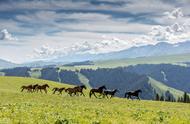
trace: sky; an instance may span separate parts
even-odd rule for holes
[[[27,62],[41,60],[49,60],[70,54],[92,54],[107,53],[127,49],[136,46],[140,46],[150,44],[155,44],[160,42],[177,43],[186,41],[190,39],[190,0],[111,0],[0,0],[0,59],[3,59],[17,63]]]

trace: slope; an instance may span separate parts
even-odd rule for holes
[[[0,123],[6,123],[4,124],[15,123],[28,123],[33,124],[40,123],[38,124],[53,123],[64,123],[68,122],[68,124],[117,124],[134,123],[138,124],[145,123],[157,123],[180,124],[188,124],[190,115],[190,108],[189,104],[175,103],[162,102],[146,101],[134,101],[123,99],[116,98],[112,99],[99,99],[84,97],[70,97],[65,94],[61,96],[59,95],[53,95],[49,90],[48,94],[32,93],[20,92],[20,86],[29,84],[38,83],[48,83],[51,88],[55,86],[68,86],[68,85],[56,83],[51,81],[42,80],[29,78],[7,77],[0,77],[0,115]]]

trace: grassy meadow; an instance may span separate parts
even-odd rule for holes
[[[85,90],[86,97],[80,96],[71,97],[64,93],[62,95],[52,94],[51,88],[56,87],[73,87],[70,85],[62,84],[49,81],[30,78],[10,77],[0,77],[0,124],[64,124],[161,124],[189,124],[190,120],[190,104],[176,103],[167,102],[147,101],[130,100],[119,98],[107,99],[103,99],[89,98],[88,95],[89,90]],[[49,88],[48,94],[20,92],[20,88],[22,85],[35,84],[37,83],[41,84],[48,83],[50,86],[50,90]]]

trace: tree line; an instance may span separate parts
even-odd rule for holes
[[[173,102],[177,102],[190,103],[190,97],[187,92],[184,92],[184,95],[180,97],[177,98],[177,99],[172,96],[174,95],[170,94],[166,96],[167,95],[160,95],[157,93],[156,92],[155,100],[158,101],[164,101]],[[169,92],[168,90],[167,92]]]

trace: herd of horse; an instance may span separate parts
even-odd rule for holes
[[[62,87],[61,88],[55,87],[52,89],[54,95],[55,94],[58,92],[58,94],[62,95],[63,90],[64,91],[70,95],[71,96],[78,96],[80,95],[85,96],[85,94],[83,92],[84,89],[87,89],[85,85],[80,85],[82,86],[77,86],[70,88],[72,87],[68,88]],[[116,92],[120,92],[119,91],[118,89],[111,90],[108,90],[104,84],[103,86],[102,86],[98,88],[94,88],[90,90],[89,95],[90,99],[92,96],[92,95],[97,98],[98,98],[97,95],[98,93],[100,99],[101,95],[103,98],[108,97],[106,98],[111,98],[115,96]],[[32,85],[22,86],[21,88],[21,92],[23,92],[25,90],[30,93],[36,92],[40,92],[43,93],[43,92],[47,93],[47,88],[50,88],[48,84],[44,84],[42,85],[36,84],[34,85],[30,84]],[[143,93],[142,92],[139,88],[138,90],[127,92],[125,93],[124,97],[129,99],[133,99],[132,96],[133,96],[140,100],[139,93]]]

